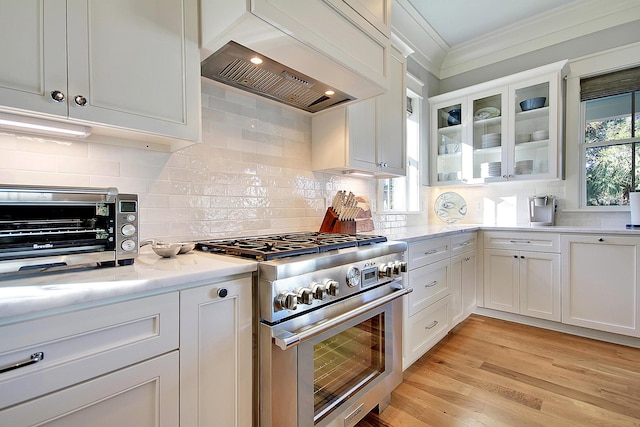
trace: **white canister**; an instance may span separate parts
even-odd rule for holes
[[[629,202],[631,214],[631,218],[630,225],[640,225],[640,192],[629,192]]]

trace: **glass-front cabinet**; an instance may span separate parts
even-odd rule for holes
[[[561,84],[567,70],[567,60],[431,98],[431,185],[453,185],[498,182],[533,179],[555,179],[561,176],[560,165],[562,126],[562,97]]]

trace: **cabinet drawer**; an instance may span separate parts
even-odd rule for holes
[[[413,269],[421,267],[434,262],[448,258],[450,255],[450,241],[449,237],[444,237],[440,238],[427,239],[416,242],[413,242],[408,245],[408,265],[409,269]]]
[[[451,256],[453,256],[470,251],[475,250],[477,246],[477,235],[476,231],[471,233],[464,233],[457,235],[455,235],[450,238],[450,242]]]
[[[408,317],[427,307],[450,293],[449,276],[449,259],[445,259],[429,265],[410,271],[408,275],[408,284],[415,290],[408,295]]]
[[[560,253],[560,238],[559,234],[549,232],[485,232],[484,237],[484,247],[492,249],[522,250]]]
[[[430,307],[407,319],[406,324],[404,342],[403,369],[405,369],[418,359],[447,334],[450,329],[451,313],[450,298],[446,297]]]
[[[54,391],[153,357],[179,347],[179,298],[177,292],[65,313],[0,327],[0,367],[27,360],[34,354],[41,352],[45,355],[41,361],[0,374],[0,408],[4,407]]]

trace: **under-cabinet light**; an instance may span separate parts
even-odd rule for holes
[[[342,172],[344,173],[343,174],[352,176],[365,177],[371,178],[375,176],[374,175],[373,173],[355,170],[346,170]]]
[[[0,128],[8,129],[20,132],[24,132],[48,135],[65,136],[79,138],[85,138],[91,134],[90,127],[52,121],[26,116],[22,116],[3,113],[0,113]]]

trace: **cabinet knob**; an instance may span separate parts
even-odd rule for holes
[[[64,93],[60,91],[56,90],[55,90],[51,92],[51,98],[56,102],[61,102],[65,101],[66,97]]]
[[[74,101],[76,105],[82,107],[86,106],[87,102],[87,100],[84,96],[80,95],[76,95],[74,98]]]
[[[388,167],[388,164],[385,162],[379,162],[378,165],[379,167],[384,168]]]
[[[604,237],[603,239],[602,237],[597,240],[600,242],[604,242]]]
[[[225,288],[220,288],[219,290],[218,288],[217,295],[221,298],[225,298],[228,294],[228,290]]]

